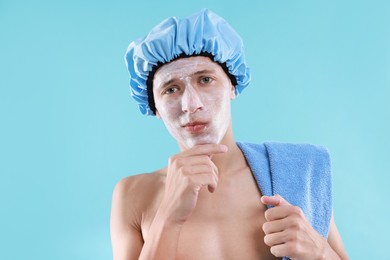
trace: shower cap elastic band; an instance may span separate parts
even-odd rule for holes
[[[199,55],[202,53],[208,53],[212,55],[214,61],[221,64],[225,64],[230,74],[235,77],[237,84],[234,89],[237,96],[250,83],[250,70],[246,65],[242,40],[232,27],[222,18],[209,10],[204,9],[199,12],[192,15],[186,18],[180,19],[173,17],[168,18],[152,29],[146,37],[137,40],[130,43],[125,55],[125,59],[130,76],[130,88],[131,94],[138,104],[142,114],[147,115],[155,115],[149,105],[148,98],[147,81],[150,73],[155,66],[167,63],[182,55],[191,56]]]

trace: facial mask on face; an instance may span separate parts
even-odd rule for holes
[[[230,124],[230,104],[231,96],[234,90],[229,78],[220,66],[206,57],[192,57],[188,58],[183,58],[162,66],[156,73],[153,81],[155,101],[158,114],[164,122],[168,130],[183,148],[189,148],[201,144],[221,142]],[[169,94],[166,93],[168,88]]]

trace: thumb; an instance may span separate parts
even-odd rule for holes
[[[266,205],[273,206],[281,206],[290,205],[290,203],[281,196],[277,194],[273,196],[262,196],[261,198],[261,202]]]

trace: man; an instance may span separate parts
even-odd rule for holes
[[[205,9],[185,19],[169,18],[156,27],[144,38],[130,44],[126,55],[132,94],[144,114],[155,115],[162,120],[170,133],[178,143],[181,152],[169,158],[167,167],[148,174],[142,174],[125,178],[118,183],[114,190],[111,217],[111,232],[114,260],[132,259],[274,259],[278,257],[288,257],[292,259],[348,259],[333,219],[332,212],[329,158],[325,150],[317,146],[273,143],[257,144],[236,143],[232,129],[230,103],[249,83],[250,75],[244,59],[242,40],[222,18]]]

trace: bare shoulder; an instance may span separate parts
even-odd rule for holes
[[[138,192],[142,191],[146,187],[162,184],[160,183],[164,181],[165,177],[164,173],[164,169],[161,169],[150,173],[146,173],[129,176],[124,178],[119,181],[115,187],[114,192],[127,193]]]
[[[118,202],[122,205],[123,209],[131,210],[134,213],[143,214],[141,213],[147,209],[161,194],[164,188],[166,172],[164,168],[153,172],[135,175],[126,177],[120,180],[116,185],[113,192],[113,203]]]

